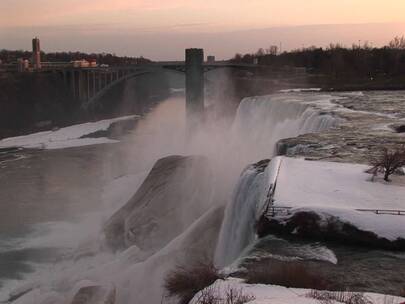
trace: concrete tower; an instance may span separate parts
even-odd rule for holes
[[[204,56],[203,49],[186,49],[186,58],[185,62],[186,74],[186,111],[188,117],[195,116],[200,116],[204,110],[204,66],[203,68]]]
[[[32,60],[34,69],[41,69],[41,62],[40,51],[41,53],[40,45],[40,41],[36,36],[32,41],[32,50],[33,48]]]

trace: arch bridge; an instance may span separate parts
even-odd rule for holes
[[[235,64],[227,62],[204,63],[204,55],[202,49],[186,49],[186,60],[174,62],[158,62],[142,65],[135,65],[111,67],[69,68],[65,68],[62,70],[64,81],[75,100],[79,100],[84,110],[97,102],[106,92],[116,85],[131,78],[138,77],[145,74],[165,70],[171,70],[177,72],[184,73],[186,77],[186,102],[187,112],[203,111],[204,101],[204,73],[219,68],[232,68],[249,71],[255,73],[260,70],[266,69],[266,67],[250,64]]]

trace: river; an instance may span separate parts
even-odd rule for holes
[[[89,233],[95,232],[100,227],[88,219],[101,220],[111,214],[117,206],[104,204],[106,195],[104,187],[118,178],[129,175],[135,176],[139,175],[140,179],[132,178],[133,183],[141,182],[142,178],[158,158],[175,152],[183,136],[172,132],[174,126],[179,126],[178,132],[182,132],[184,120],[184,98],[172,97],[162,102],[137,122],[135,129],[122,136],[119,143],[94,145],[50,150],[33,149],[8,151],[3,153],[0,165],[0,285],[12,285],[43,264],[54,263],[72,249]],[[77,227],[86,227],[89,231],[80,231]],[[83,226],[84,221],[90,222]]]

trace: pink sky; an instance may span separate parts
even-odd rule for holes
[[[404,34],[405,13],[405,0],[285,0],[281,1],[261,0],[122,0],[0,0],[0,48],[18,48],[29,49],[31,36],[35,35],[40,36],[44,50],[74,50],[115,52],[119,54],[142,55],[156,59],[180,59],[184,52],[182,48],[192,42],[225,59],[236,51],[252,51],[261,46],[283,43],[287,49],[314,44],[322,45],[338,41],[348,44],[361,40],[369,40],[379,46],[394,36]],[[364,24],[353,28],[344,24]],[[218,40],[219,36],[224,43],[222,47]],[[321,25],[316,27],[306,27],[309,25]],[[331,23],[335,26],[325,26]]]

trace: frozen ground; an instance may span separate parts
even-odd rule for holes
[[[310,297],[310,290],[306,289],[287,288],[285,287],[272,285],[250,284],[245,284],[241,279],[229,278],[226,280],[219,280],[209,287],[223,302],[219,303],[229,303],[225,301],[225,296],[227,292],[232,289],[237,292],[241,292],[245,295],[254,298],[250,301],[245,303],[254,304],[288,304],[292,303],[309,304],[316,304],[323,303],[318,300]],[[365,293],[364,296],[366,298],[374,304],[383,304],[388,303],[397,304],[404,303],[405,298],[396,297],[373,293]],[[191,302],[191,304],[195,304],[199,303],[197,300],[201,293],[200,291]],[[341,303],[332,301],[331,303]]]
[[[371,175],[364,172],[371,167],[364,165],[344,163],[313,161],[284,157],[281,166],[277,182],[277,187],[275,198],[277,204],[294,207],[311,206],[356,209],[405,209],[405,186],[390,184],[392,183],[374,182],[370,181]]]
[[[137,115],[130,116],[127,116],[93,122],[85,123],[62,128],[55,131],[45,131],[22,136],[7,138],[0,140],[0,149],[3,148],[19,147],[28,148],[53,149],[58,149],[72,147],[91,145],[109,143],[116,143],[117,141],[105,137],[95,138],[80,138],[86,135],[99,131],[107,130],[112,123],[137,117]]]
[[[327,221],[331,216],[353,225],[362,230],[372,232],[383,238],[393,241],[399,238],[405,239],[405,216],[382,214],[364,211],[359,211],[355,209],[405,210],[405,186],[387,183],[370,181],[370,175],[364,172],[369,166],[343,163],[315,161],[284,157],[281,162],[274,199],[274,206],[280,206],[293,207],[289,215],[303,211],[314,211]]]

